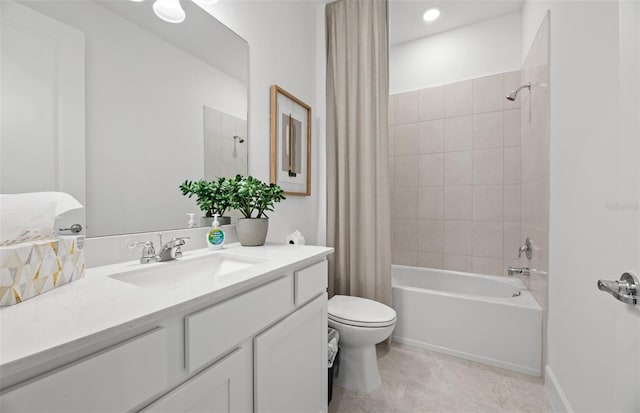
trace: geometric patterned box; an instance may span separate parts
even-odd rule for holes
[[[85,262],[83,246],[84,237],[65,237],[59,239],[40,241],[36,241],[0,247],[0,306],[13,305],[81,278],[85,275]]]

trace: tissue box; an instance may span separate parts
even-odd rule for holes
[[[85,273],[85,263],[84,252],[82,248],[83,237],[65,237],[58,239],[43,241],[36,241],[0,247],[0,306],[13,305],[71,282],[83,277]]]

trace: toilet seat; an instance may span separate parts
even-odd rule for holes
[[[394,324],[396,320],[396,312],[391,308],[381,303],[371,300],[359,297],[336,295],[329,300],[328,307],[328,318],[334,322],[353,326],[366,328],[387,327]]]

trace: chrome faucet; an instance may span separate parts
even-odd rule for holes
[[[530,268],[526,267],[520,267],[520,268],[508,266],[508,275],[511,276],[521,275],[524,276],[529,276],[530,274]]]
[[[156,255],[154,246],[152,241],[138,242],[127,245],[129,249],[133,249],[142,246],[142,255],[140,259],[140,264],[147,264],[153,262],[163,262],[173,260],[182,256],[181,247],[186,244],[186,240],[190,239],[190,237],[177,237],[179,238],[174,238],[162,246],[160,253]],[[160,234],[161,246],[162,244],[162,239]]]
[[[529,237],[527,237],[524,244],[519,248],[518,253],[518,257],[520,258],[523,252],[524,252],[526,256],[529,261],[532,257],[533,245],[533,240]]]
[[[142,251],[142,255],[140,259],[140,264],[147,264],[151,262],[158,262],[158,257],[155,253],[155,249],[152,241],[147,241],[143,242],[138,242],[127,245],[129,249],[133,249],[141,246],[143,247]]]
[[[157,262],[162,262],[166,261],[173,260],[182,256],[181,247],[186,244],[186,240],[190,239],[190,237],[178,237],[172,239],[163,246],[160,252],[157,256],[158,258]]]

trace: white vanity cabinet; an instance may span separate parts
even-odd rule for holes
[[[326,295],[321,295],[254,339],[255,405],[256,412],[289,412],[296,413],[325,411],[327,402],[327,316]]]
[[[253,401],[252,397],[252,356],[250,348],[238,347],[221,360],[190,379],[142,411],[146,413],[206,412],[252,412]]]
[[[126,411],[155,412],[327,412],[327,263],[323,256],[291,266],[279,273],[272,271],[263,282],[256,282],[208,302],[201,297],[176,309],[168,308],[161,315],[149,314],[151,322],[131,323],[131,339],[126,336],[114,344],[106,338],[56,362],[55,353],[40,367],[31,367],[27,376],[18,372],[19,380],[9,380],[9,387],[0,390],[0,409],[1,413],[24,412],[122,412]],[[73,354],[81,358],[74,361]]]
[[[128,411],[164,389],[169,383],[167,368],[168,356],[167,333],[165,329],[159,328],[120,344],[113,346],[52,371],[38,376],[24,384],[0,395],[0,411],[4,413],[17,412],[105,412]]]

